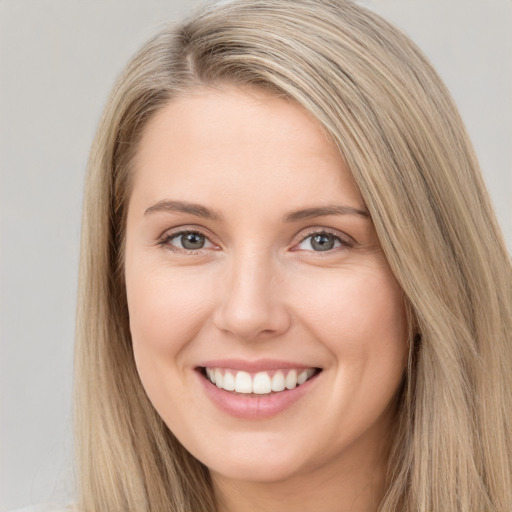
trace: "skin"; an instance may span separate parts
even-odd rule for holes
[[[315,120],[299,106],[257,89],[228,87],[201,89],[170,102],[148,122],[135,159],[135,173],[127,220],[125,273],[134,353],[140,378],[155,409],[186,448],[210,468],[220,511],[376,511],[385,491],[385,463],[393,428],[393,399],[402,377],[407,357],[407,328],[402,294],[385,260],[369,216],[351,212],[284,221],[288,213],[308,208],[342,205],[365,212],[365,206],[357,186],[338,151]],[[249,360],[272,358],[323,369],[300,400],[271,418],[252,420],[236,418],[219,409],[208,397],[195,369],[202,361],[226,358]],[[215,218],[160,207],[168,200],[193,203],[217,212]],[[185,251],[179,233],[189,229],[205,235],[203,249]],[[311,233],[325,232],[335,247],[326,251],[313,250]]]

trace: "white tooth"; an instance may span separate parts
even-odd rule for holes
[[[223,389],[229,391],[234,391],[235,389],[235,379],[232,373],[225,371],[223,379]]]
[[[209,368],[207,368],[206,371],[208,377],[212,383],[215,383],[215,373],[213,369]]]
[[[269,375],[265,372],[259,372],[254,376],[252,388],[254,394],[267,394],[271,392],[271,380]]]
[[[308,377],[307,374],[307,370],[303,370],[298,376],[297,378],[297,382],[299,385],[305,383]]]
[[[310,368],[308,369],[307,370],[307,379],[311,378],[315,372],[315,369],[314,368]]]
[[[239,371],[236,375],[235,380],[235,391],[241,393],[252,393],[252,381],[251,377],[249,373],[243,371]]]
[[[277,371],[272,378],[271,387],[272,391],[276,392],[283,391],[285,388],[285,379],[283,374],[281,371]]]
[[[285,385],[287,389],[293,389],[296,387],[297,383],[297,374],[296,370],[290,370],[287,375],[285,381]]]
[[[219,369],[215,369],[215,383],[218,388],[222,388],[223,386],[223,376]]]

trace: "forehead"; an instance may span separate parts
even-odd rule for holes
[[[339,192],[348,200],[361,205],[362,201],[356,185],[340,153],[323,128],[305,109],[290,101],[254,88],[227,87],[220,89],[202,89],[173,100],[158,112],[147,124],[135,158],[134,195],[145,195],[148,201],[162,199],[162,194],[181,195],[180,200],[217,200],[220,196],[227,200],[236,197],[258,196],[262,204],[280,199],[301,204],[289,204],[290,208],[300,207],[309,196],[317,202],[333,201],[333,193]]]

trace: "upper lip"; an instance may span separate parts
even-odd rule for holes
[[[301,363],[272,359],[261,359],[252,361],[239,359],[218,359],[214,360],[210,360],[200,363],[199,367],[212,368],[222,368],[250,372],[254,372],[274,370],[285,369],[299,369],[316,368],[316,366]]]

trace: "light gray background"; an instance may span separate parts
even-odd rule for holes
[[[34,502],[66,500],[72,493],[72,448],[70,432],[71,413],[72,353],[82,185],[88,149],[110,86],[130,55],[165,21],[179,18],[201,1],[108,0],[0,0],[0,381],[1,389],[0,458],[0,512]],[[508,243],[512,248],[512,0],[367,0],[361,1],[403,28],[427,53],[452,91],[472,137]]]

